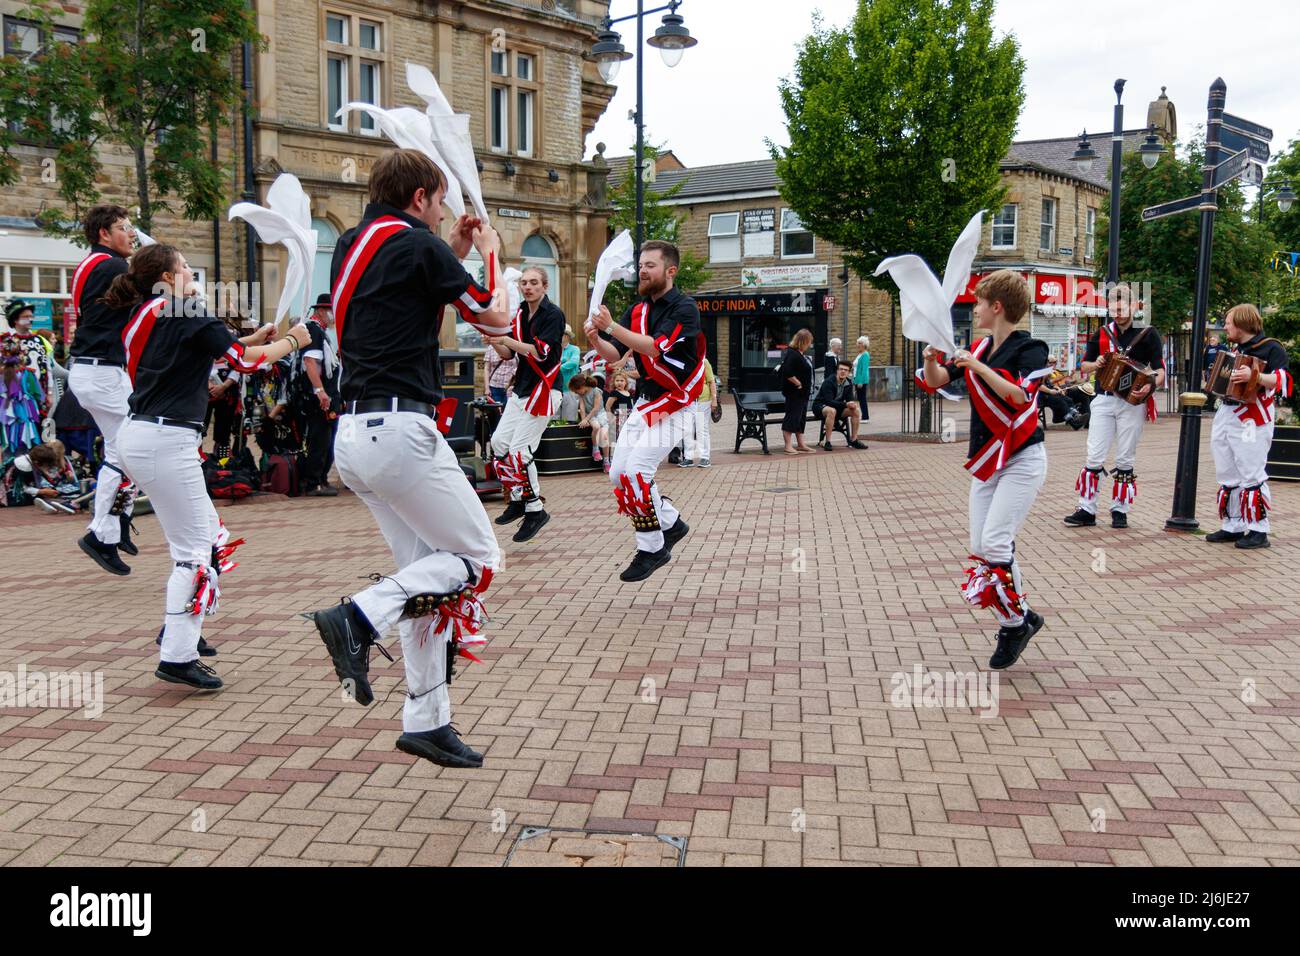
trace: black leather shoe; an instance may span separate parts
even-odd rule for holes
[[[620,575],[620,580],[627,582],[634,582],[646,579],[656,570],[669,562],[671,558],[671,552],[667,544],[659,550],[654,552],[645,551],[638,549],[631,563]]]
[[[221,689],[224,684],[213,669],[197,660],[182,664],[165,662],[160,662],[155,672],[155,676],[164,681],[187,685],[201,691],[209,691]]]
[[[832,451],[833,447],[830,440],[828,438],[823,445],[825,451]]]
[[[505,511],[494,520],[497,525],[507,525],[524,516],[525,512],[525,505],[522,500],[510,501]]]
[[[1240,540],[1236,541],[1235,547],[1239,549],[1255,549],[1270,548],[1271,544],[1266,533],[1258,531],[1249,531]]]
[[[869,445],[859,439],[855,439],[849,443],[849,447],[856,449],[867,449]]]
[[[351,601],[346,600],[336,606],[310,615],[330,655],[337,674],[348,695],[366,707],[374,700],[368,680],[368,647],[376,645],[387,658],[387,653],[378,642],[378,635],[360,611]]]
[[[1005,669],[1016,662],[1031,639],[1042,627],[1044,622],[1042,616],[1030,609],[1025,616],[1025,620],[1019,627],[1013,628],[1003,627],[999,629],[997,647],[989,662],[990,669]]]
[[[197,650],[201,657],[212,657],[217,656],[218,650],[200,635]],[[155,642],[157,645],[161,646],[165,626],[160,630]]]
[[[670,550],[674,545],[685,537],[689,533],[690,527],[679,514],[678,518],[674,525],[663,532],[664,538],[665,548]]]
[[[94,536],[93,532],[89,532],[79,540],[79,548],[99,564],[104,570],[116,575],[129,575],[130,567],[125,564],[118,555],[116,546],[102,543]]]
[[[323,484],[313,488],[305,494],[308,496],[317,497],[333,497],[338,496],[338,490],[327,484]]]
[[[1064,519],[1064,523],[1068,526],[1076,527],[1085,526],[1095,526],[1096,522],[1096,515],[1081,508],[1072,514]]]
[[[550,519],[549,514],[545,511],[526,512],[520,529],[513,535],[512,540],[516,542],[523,542],[532,539]]]
[[[131,540],[131,533],[133,529],[129,515],[119,515],[121,530],[120,540],[117,546],[119,551],[130,556],[135,556],[139,553],[138,548]]]
[[[1207,535],[1205,541],[1212,543],[1229,543],[1238,541],[1245,537],[1245,532],[1232,532],[1221,529]]]
[[[1111,515],[1111,520],[1112,528],[1120,529],[1124,529],[1128,528],[1127,514],[1117,510],[1112,510]]]
[[[464,744],[450,724],[432,731],[403,733],[396,742],[397,750],[426,759],[440,766],[455,768],[477,768],[483,766],[483,756]]]

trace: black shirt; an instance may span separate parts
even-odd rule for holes
[[[1157,329],[1150,326],[1139,328],[1130,323],[1129,328],[1115,337],[1117,326],[1113,321],[1104,325],[1119,351],[1125,353],[1127,357],[1141,365],[1158,370],[1164,368],[1162,341]],[[1100,342],[1101,328],[1089,339],[1083,361],[1096,362],[1100,356]],[[1101,391],[1100,394],[1113,394],[1108,391]]]
[[[545,356],[539,355],[536,361],[543,371],[547,373],[561,364],[562,340],[566,322],[563,312],[545,296],[539,302],[536,312],[529,318],[527,301],[519,305],[522,313],[520,342],[537,346],[539,353],[545,351]],[[524,355],[519,355],[514,387],[515,395],[527,399],[540,380],[530,361]]]
[[[330,347],[323,329],[315,319],[308,319],[303,324],[310,337],[310,344],[301,351],[301,359],[313,359],[320,363],[319,373],[322,385],[328,397],[335,399],[339,397],[339,380],[340,366],[336,359],[333,364],[332,374],[327,373],[325,356]],[[314,386],[306,374],[305,366],[300,370],[306,385],[305,391],[314,394]]]
[[[648,298],[641,301],[649,304],[647,331],[661,348],[671,339],[672,344],[662,355],[661,366],[670,372],[679,385],[684,385],[698,369],[701,360],[697,350],[697,342],[701,329],[700,315],[694,299],[674,286],[656,301]],[[633,354],[639,377],[637,381],[638,401],[653,402],[668,391],[648,374],[644,356],[638,352]],[[621,355],[626,355],[629,347],[606,332],[601,336],[611,342]],[[634,305],[626,310],[618,323],[631,330]]]
[[[129,271],[128,261],[104,245],[94,244],[88,254],[104,253],[111,257],[95,266],[84,281],[77,326],[69,354],[74,357],[94,358],[121,363],[125,361],[122,339],[122,332],[133,311],[129,308],[114,309],[99,300],[106,293],[114,278]]]
[[[854,401],[854,387],[851,376],[842,383],[837,382],[836,377],[832,376],[824,379],[815,398],[814,405],[816,410],[826,406],[842,406],[850,401]]]
[[[1238,352],[1250,355],[1264,362],[1263,374],[1272,374],[1289,368],[1289,358],[1285,347],[1275,339],[1266,339],[1262,332],[1236,347]],[[1224,405],[1237,405],[1241,403],[1231,399],[1223,399]]]
[[[1006,370],[1016,381],[1048,365],[1049,349],[1045,342],[1033,338],[1025,330],[1014,330],[998,349],[990,354],[986,352],[979,360],[991,368]],[[994,436],[977,411],[972,407],[968,457],[974,457]],[[1045,435],[1040,424],[1016,452],[1043,441]],[[1011,405],[1001,400],[990,388],[988,392],[993,400],[1010,416],[1019,413]],[[965,371],[952,363],[944,366],[953,382],[964,377]]]
[[[813,374],[812,364],[804,354],[793,347],[788,347],[784,352],[778,372],[782,394],[788,399],[797,398],[808,401]],[[802,387],[797,387],[788,380],[792,377],[798,378]]]
[[[331,266],[331,289],[335,288],[342,265],[354,242],[373,221],[384,215],[400,219],[412,226],[390,236],[379,248],[358,280],[344,316],[335,315],[342,375],[341,398],[346,402],[370,398],[403,398],[436,405],[442,398],[438,352],[438,337],[444,308],[451,304],[480,311],[490,300],[489,292],[473,281],[449,246],[418,219],[392,207],[371,203],[366,208],[361,223],[340,237]],[[462,296],[472,300],[476,305],[468,306]]]
[[[221,320],[205,313],[197,314],[195,300],[171,299],[165,310],[171,312],[157,318],[142,344],[138,339],[147,333],[142,326],[131,343],[131,355],[140,354],[133,378],[134,389],[129,404],[132,413],[203,423],[209,399],[207,384],[214,360],[224,357],[241,371],[242,346],[228,327]]]

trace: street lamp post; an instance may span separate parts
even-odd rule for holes
[[[1259,191],[1256,201],[1257,209],[1256,222],[1257,226],[1262,226],[1265,203],[1265,194],[1271,189],[1277,189],[1276,202],[1280,213],[1287,213],[1295,202],[1296,194],[1293,190],[1289,180],[1263,180],[1259,185]],[[1263,297],[1263,283],[1262,278],[1258,285],[1260,295],[1257,305],[1262,314],[1264,308]]]
[[[643,45],[647,43],[660,50],[665,65],[672,69],[679,63],[684,51],[698,42],[683,25],[683,18],[675,12],[683,0],[672,0],[668,4],[648,10],[643,9],[643,0],[637,0],[637,13],[614,19],[604,18],[601,31],[587,58],[595,61],[603,79],[608,83],[613,82],[623,62],[634,56],[622,46],[620,35],[612,29],[613,25],[631,19],[636,19],[636,98],[635,119],[636,125],[635,184],[636,220],[634,236],[635,254],[638,260],[645,230],[644,207],[644,171],[642,158],[644,150],[643,95]],[[643,38],[643,17],[667,10],[661,25],[648,41]]]

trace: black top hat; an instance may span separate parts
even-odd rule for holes
[[[312,307],[313,310],[321,308],[332,308],[332,301],[330,293],[321,293],[318,297],[315,303]]]
[[[6,319],[12,320],[20,313],[27,310],[34,310],[34,306],[22,300],[16,300],[6,305],[5,312]]]

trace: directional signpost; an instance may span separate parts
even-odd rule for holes
[[[1237,132],[1225,126],[1221,131],[1220,145],[1230,152],[1235,152],[1245,149],[1249,151],[1251,162],[1266,163],[1270,156],[1270,149],[1267,141],[1262,140]]]
[[[1222,116],[1222,122],[1223,126],[1236,132],[1268,142],[1272,140],[1274,133],[1272,129],[1225,112]]]
[[[1142,209],[1141,220],[1147,222],[1186,211],[1197,209],[1200,205],[1203,198],[1200,194],[1191,196]]]
[[[1212,183],[1212,188],[1217,190],[1238,177],[1244,172],[1249,161],[1248,150],[1243,150],[1234,154],[1227,159],[1219,163],[1215,168]]]

